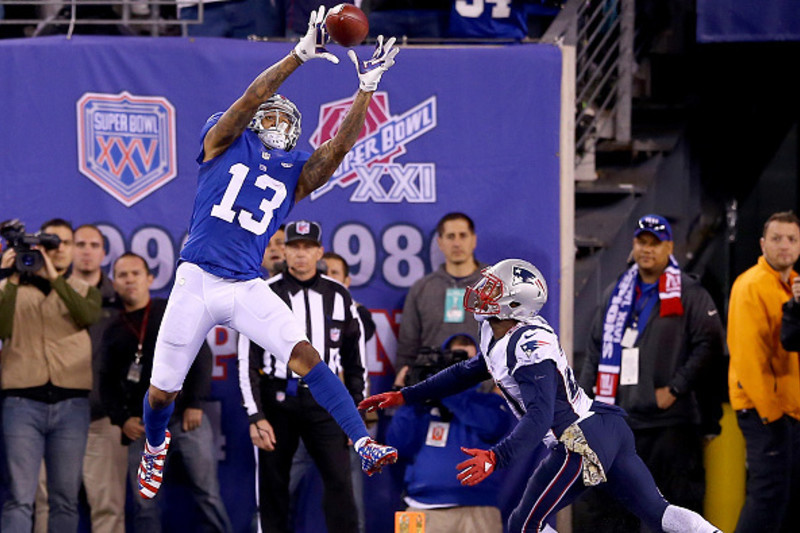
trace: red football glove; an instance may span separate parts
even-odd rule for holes
[[[361,401],[358,405],[358,410],[365,410],[369,412],[378,408],[382,409],[401,406],[404,405],[405,401],[401,392],[397,391],[392,391],[371,396]]]
[[[488,477],[495,470],[496,459],[495,454],[492,450],[470,449],[462,447],[461,450],[465,453],[473,457],[457,465],[457,469],[461,472],[456,476],[462,485],[471,486],[478,484]]]

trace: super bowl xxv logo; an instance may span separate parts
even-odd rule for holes
[[[394,163],[394,159],[406,153],[406,145],[436,127],[437,121],[435,95],[399,115],[390,115],[387,92],[375,92],[367,112],[365,126],[357,142],[327,184],[311,194],[312,200],[324,195],[336,186],[344,188],[356,185],[350,198],[350,202],[361,202],[396,203],[404,201],[412,203],[432,203],[436,201],[435,168],[434,163],[407,163],[403,165]],[[354,99],[350,98],[324,104],[320,109],[319,123],[309,142],[315,149],[335,134]]]
[[[77,103],[79,171],[86,176],[126,206],[130,207],[177,176],[175,110],[167,98],[136,96],[123,92],[116,95],[93,93],[85,93]]]

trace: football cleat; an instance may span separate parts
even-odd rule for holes
[[[151,499],[155,497],[162,483],[164,465],[171,438],[171,433],[167,430],[165,434],[164,446],[163,450],[154,453],[145,438],[144,448],[138,470],[138,486],[140,496],[145,499]]]
[[[397,450],[390,446],[380,444],[370,438],[365,438],[363,443],[356,450],[361,458],[361,466],[363,471],[370,477],[374,474],[380,472],[383,467],[396,461],[398,457]]]

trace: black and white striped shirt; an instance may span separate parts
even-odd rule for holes
[[[352,298],[347,288],[336,280],[320,273],[305,282],[299,280],[286,271],[267,280],[270,287],[292,310],[299,320],[305,324],[308,339],[334,374],[342,378],[346,387],[356,403],[360,402],[365,396],[366,379],[364,338],[363,327]],[[240,384],[247,413],[252,417],[261,413],[260,382],[264,377],[282,379],[299,377],[289,369],[287,364],[245,337],[240,335],[238,352]]]

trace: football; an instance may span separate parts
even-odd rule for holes
[[[368,19],[363,11],[354,5],[348,4],[340,4],[332,7],[325,19],[326,30],[334,42],[346,47],[351,47],[359,44],[364,41],[368,33],[369,27]]]

